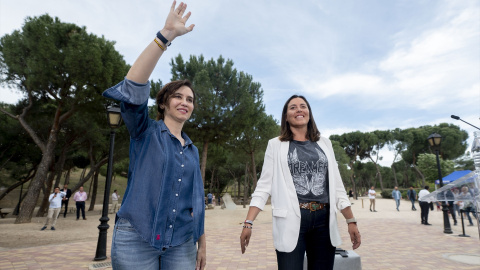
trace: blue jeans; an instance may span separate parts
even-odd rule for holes
[[[299,236],[296,248],[291,252],[281,252],[276,249],[278,268],[280,270],[303,270],[304,257],[306,251],[309,270],[318,269],[333,269],[335,257],[335,247],[332,246],[329,233],[329,209],[327,206],[326,208],[312,212],[307,209],[300,209],[301,213],[301,222]]]
[[[158,250],[142,239],[127,219],[120,218],[115,225],[113,235],[111,253],[112,266],[114,270],[128,269],[175,270],[195,269],[197,250],[192,237],[186,242],[181,245],[162,250]]]
[[[415,205],[415,200],[413,199],[414,200],[411,199],[412,206],[412,210],[416,210]]]
[[[400,204],[400,199],[395,199],[396,204],[396,208],[398,211]]]

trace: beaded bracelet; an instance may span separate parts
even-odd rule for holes
[[[166,51],[166,48],[165,48],[158,42],[156,38],[154,38],[155,43],[164,51]]]
[[[248,226],[244,225],[243,228],[253,229],[253,227],[252,226]]]

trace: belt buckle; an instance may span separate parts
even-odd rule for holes
[[[320,206],[321,208],[320,204],[310,202],[309,205],[310,211],[315,211],[320,210]]]

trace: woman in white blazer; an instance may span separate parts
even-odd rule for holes
[[[253,222],[258,214],[264,207],[269,196],[271,196],[273,223],[273,238],[277,255],[278,269],[303,269],[304,254],[307,253],[308,263],[308,269],[333,269],[335,253],[335,247],[341,244],[336,217],[338,209],[348,222],[348,230],[354,249],[358,248],[362,242],[338,168],[330,139],[321,136],[315,124],[309,103],[303,96],[294,95],[287,100],[282,111],[281,135],[270,140],[267,147],[261,176],[254,191],[248,212],[240,238],[242,253],[244,253],[252,233]]]

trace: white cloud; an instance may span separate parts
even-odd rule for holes
[[[293,81],[300,82],[302,92],[314,95],[318,99],[324,99],[333,96],[342,96],[357,99],[364,109],[381,109],[408,108],[426,110],[441,106],[450,108],[454,103],[474,105],[480,103],[479,75],[480,71],[480,30],[479,26],[480,10],[478,5],[468,5],[455,8],[456,13],[452,11],[452,7],[448,3],[440,10],[440,14],[429,28],[417,27],[423,31],[417,32],[413,29],[403,29],[401,33],[396,33],[391,36],[396,40],[390,52],[378,61],[370,61],[366,62],[354,72],[340,73],[324,78],[314,73],[295,72],[290,76]],[[446,10],[450,12],[441,13]]]

